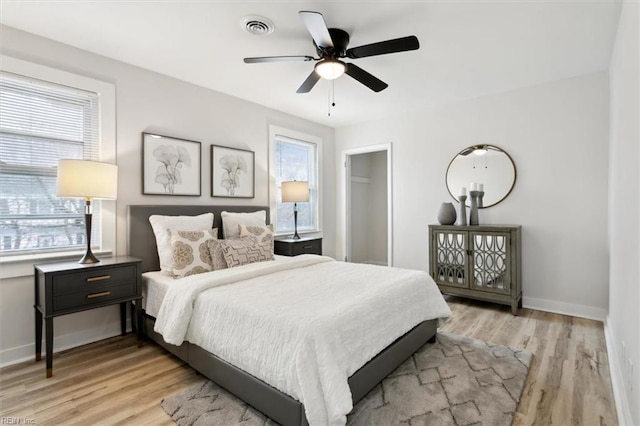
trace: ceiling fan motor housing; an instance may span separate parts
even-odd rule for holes
[[[329,47],[321,47],[317,46],[314,41],[314,45],[318,54],[321,58],[330,57],[338,58],[342,58],[346,57],[346,51],[350,40],[350,36],[346,31],[336,28],[329,28],[328,30],[332,41],[334,45],[333,48]]]

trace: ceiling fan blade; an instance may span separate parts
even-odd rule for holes
[[[413,50],[417,50],[419,47],[419,42],[416,36],[408,36],[406,37],[384,41],[351,48],[346,51],[347,56],[352,59],[373,56],[394,53]]]
[[[380,92],[388,87],[388,84],[385,83],[361,68],[351,63],[348,63],[345,72],[347,74],[372,90],[376,92]]]
[[[332,48],[334,45],[328,29],[324,20],[323,15],[317,12],[307,11],[300,11],[299,14],[304,24],[318,47],[327,48]]]
[[[299,93],[307,93],[311,91],[311,90],[320,79],[321,77],[314,71],[311,72],[311,73],[302,84],[298,89],[296,92]]]
[[[255,63],[276,62],[301,61],[311,61],[315,59],[310,56],[271,56],[269,57],[254,57],[244,58],[244,63]]]

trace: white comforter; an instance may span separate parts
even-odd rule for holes
[[[173,286],[168,290],[157,317],[155,328],[167,342],[177,345],[187,340],[211,352],[302,402],[310,425],[345,425],[347,413],[353,408],[347,378],[396,339],[424,320],[449,317],[451,313],[432,279],[425,272],[393,268],[339,262],[327,257],[303,255],[276,262],[265,262],[183,278],[184,285]]]

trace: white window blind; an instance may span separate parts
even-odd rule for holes
[[[0,253],[7,254],[81,247],[85,245],[84,200],[56,198],[56,170],[58,160],[63,158],[99,160],[99,96],[94,93],[21,76],[3,71],[0,75]],[[93,221],[92,244],[99,247],[101,226],[100,203],[93,203]]]
[[[298,204],[298,232],[310,232],[319,230],[318,219],[318,170],[317,147],[315,143],[298,140],[279,135],[275,135],[275,176],[277,192],[276,197],[276,215],[275,232],[281,234],[294,232],[293,203],[281,203],[281,183],[287,181],[309,181],[309,202]]]

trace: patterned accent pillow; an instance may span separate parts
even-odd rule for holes
[[[265,226],[253,225],[240,225],[240,238],[243,238],[251,236],[255,237],[259,243],[265,244],[269,244],[270,253],[273,258],[274,246],[273,223]]]
[[[188,231],[170,230],[172,252],[173,270],[173,274],[176,278],[180,278],[195,274],[212,271],[212,261],[207,242],[217,238],[217,229],[210,229],[212,230]]]
[[[172,259],[173,255],[172,251],[170,229],[189,230],[187,231],[208,229],[212,228],[214,216],[212,212],[196,216],[174,216],[152,215],[148,218],[155,236],[161,270],[163,274],[171,276],[173,272],[173,266]]]
[[[226,261],[224,257],[223,249],[226,245],[226,240],[211,239],[213,240],[208,240],[207,244],[212,262],[212,270],[216,271],[223,269],[227,269],[227,265]]]
[[[272,260],[273,256],[270,252],[268,243],[259,243],[255,237],[248,237],[240,239],[224,240],[227,242],[223,247],[223,254],[228,268],[232,268],[234,267],[257,262]]]

